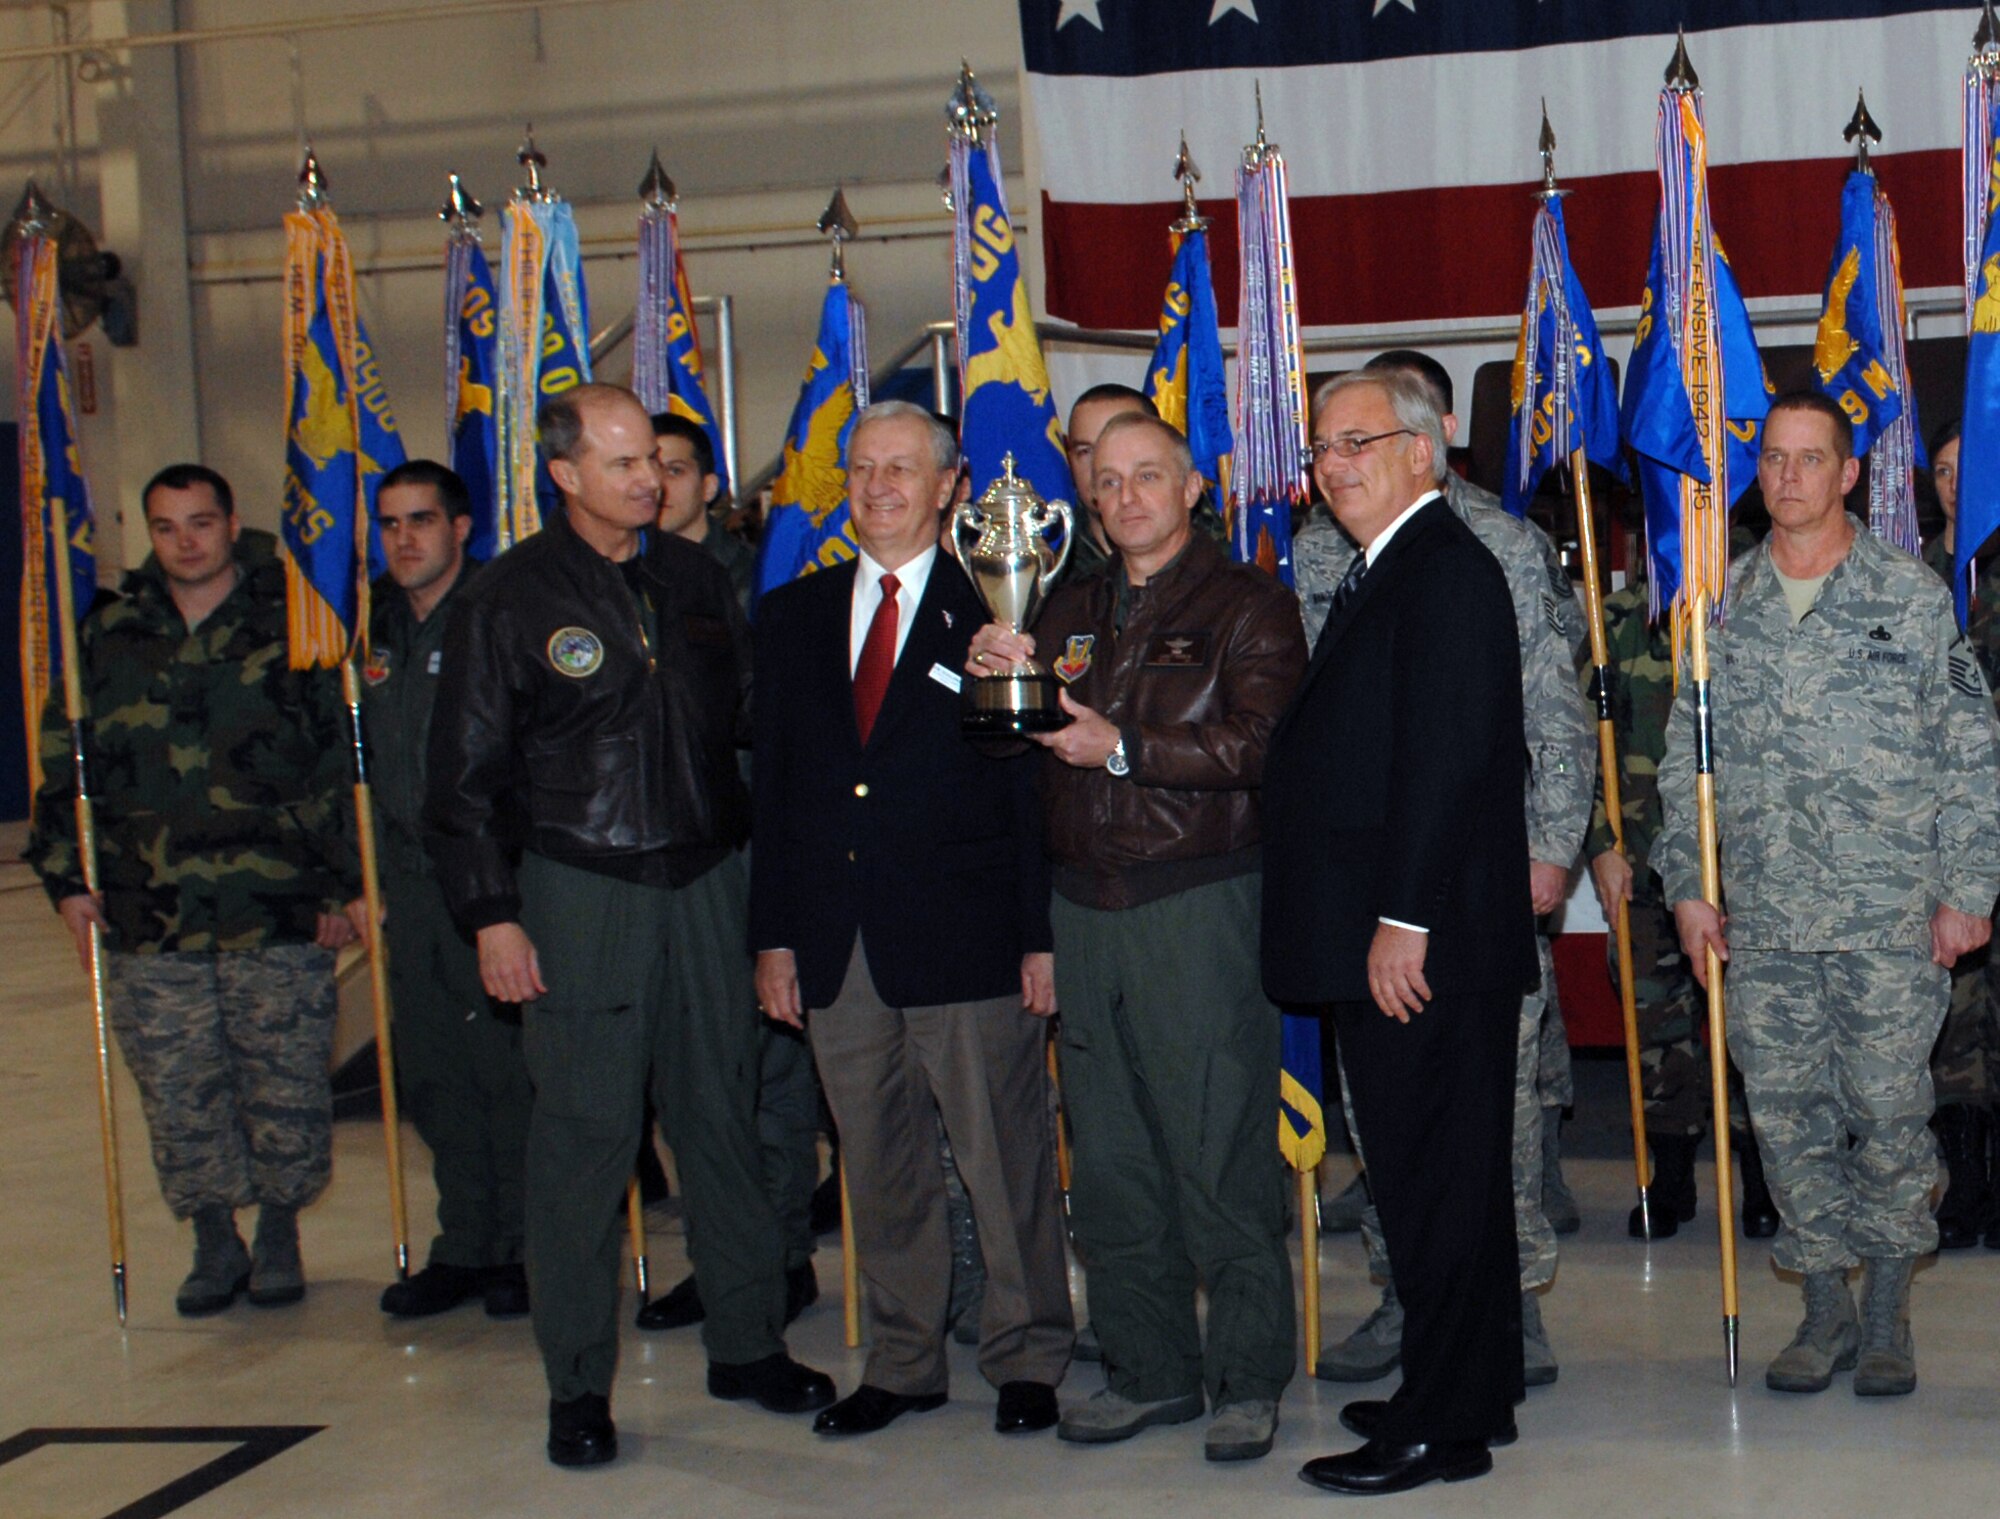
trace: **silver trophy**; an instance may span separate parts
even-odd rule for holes
[[[996,621],[1018,634],[1033,623],[1068,555],[1073,533],[1073,514],[1066,501],[1045,502],[1029,483],[1017,477],[1011,452],[1003,458],[1003,473],[976,502],[962,502],[952,518],[952,534],[959,558],[984,605]],[[1039,663],[1029,660],[968,682],[963,727],[969,735],[1046,733],[1065,726],[1070,719],[1060,709],[1055,678]],[[1060,522],[1060,542],[1051,543],[1050,530]]]

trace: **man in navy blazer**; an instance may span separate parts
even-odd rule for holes
[[[1489,1445],[1511,1441],[1523,1374],[1509,1161],[1515,1032],[1520,995],[1536,978],[1524,803],[1525,748],[1517,634],[1501,568],[1441,498],[1446,446],[1436,407],[1422,383],[1402,373],[1363,372],[1333,380],[1317,396],[1312,437],[1316,475],[1340,524],[1363,549],[1340,586],[1295,702],[1273,737],[1264,774],[1266,841],[1263,954],[1266,991],[1277,1002],[1330,1009],[1405,1317],[1402,1385],[1391,1400],[1349,1403],[1341,1421],[1367,1440],[1360,1450],[1307,1463],[1304,1479],[1339,1491],[1377,1494],[1490,1471]]]
[[[849,519],[859,557],[770,592],[757,614],[751,926],[759,1001],[768,1016],[807,1030],[845,1155],[861,1271],[868,1287],[873,1340],[861,1387],[818,1417],[820,1433],[862,1434],[946,1401],[945,1331],[951,1255],[934,1114],[940,1114],[975,1214],[988,1277],[980,1326],[980,1368],[1001,1391],[995,1427],[1007,1434],[1050,1428],[1074,1338],[1047,1100],[1045,1019],[1055,1010],[1048,881],[1033,751],[997,758],[962,736],[960,686],[970,637],[989,618],[957,560],[939,551],[941,516],[953,492],[958,454],[949,428],[910,403],[881,402],[861,414],[848,446]]]

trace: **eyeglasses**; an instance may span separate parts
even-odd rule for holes
[[[1329,440],[1313,440],[1309,446],[1312,459],[1317,460],[1330,453],[1342,458],[1353,458],[1373,444],[1388,438],[1405,435],[1414,435],[1413,430],[1408,428],[1400,428],[1374,435],[1358,437],[1345,434]]]

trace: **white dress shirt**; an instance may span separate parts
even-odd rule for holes
[[[1420,497],[1385,527],[1365,549],[1364,554],[1368,567],[1372,568],[1397,532],[1420,510],[1430,502],[1441,497],[1442,490],[1433,489]]]
[[[859,552],[852,598],[850,626],[850,675],[855,671],[871,625],[882,600],[881,576],[894,572],[900,585],[897,595],[898,615],[895,657],[899,659],[937,557],[938,547],[934,544],[915,558],[892,572],[887,572],[865,552]]]

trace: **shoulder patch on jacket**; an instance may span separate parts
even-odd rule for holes
[[[1068,638],[1062,655],[1052,663],[1053,672],[1066,684],[1075,683],[1090,667],[1095,639],[1095,634],[1074,634]]]

